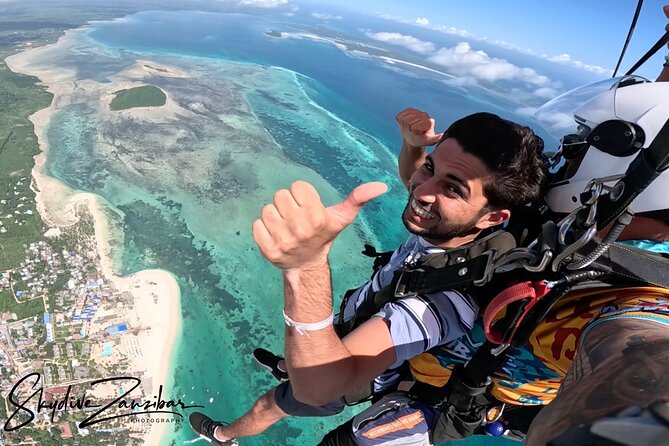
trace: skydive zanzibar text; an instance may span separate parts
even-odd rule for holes
[[[163,385],[159,387],[158,395],[153,396],[152,400],[144,401],[126,398],[141,384],[140,378],[130,377],[114,377],[97,380],[89,383],[91,389],[99,384],[111,382],[130,385],[130,389],[108,403],[104,405],[95,403],[84,395],[78,396],[72,394],[72,385],[68,386],[65,396],[61,399],[55,399],[51,401],[43,401],[44,387],[36,388],[42,378],[39,373],[35,372],[27,375],[17,382],[9,394],[8,403],[16,408],[6,421],[3,428],[6,431],[14,431],[31,423],[39,413],[46,409],[51,411],[51,419],[53,423],[56,411],[66,412],[70,409],[82,410],[90,408],[100,408],[80,422],[78,426],[84,428],[101,422],[124,417],[134,417],[147,414],[171,414],[183,419],[183,415],[174,409],[201,408],[205,406],[197,405],[185,405],[180,399],[176,400],[162,400]],[[113,409],[128,409],[127,413],[104,416],[104,412]],[[28,419],[12,426],[12,422],[20,414],[27,415]],[[36,413],[27,407],[38,394],[37,408]],[[17,398],[18,394],[27,395],[22,401]],[[157,422],[165,422],[160,419],[153,419]]]

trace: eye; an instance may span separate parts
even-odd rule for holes
[[[454,185],[450,184],[446,184],[445,187],[446,191],[451,195],[453,195],[459,197],[463,197],[463,194],[460,188]]]
[[[428,172],[433,173],[433,167],[431,163],[427,162],[425,162],[422,166],[422,168]]]

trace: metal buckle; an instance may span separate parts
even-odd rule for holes
[[[410,292],[405,292],[406,288],[410,285],[409,280],[410,282],[411,275],[409,274],[416,272],[425,272],[421,267],[421,269],[405,270],[401,272],[396,285],[394,293],[395,297],[401,297],[414,296],[418,294],[412,291]]]
[[[493,275],[495,271],[493,259],[495,251],[493,250],[487,250],[482,253],[481,256],[486,255],[487,257],[485,269],[482,277],[473,281],[474,286],[481,286],[487,284],[491,280]]]
[[[579,239],[570,245],[565,247],[563,251],[555,257],[555,259],[552,264],[552,270],[557,272],[561,263],[564,260],[586,244],[593,238],[597,231],[596,226],[591,226]]]

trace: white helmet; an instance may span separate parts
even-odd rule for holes
[[[542,126],[561,141],[559,154],[566,162],[556,174],[546,198],[548,205],[554,212],[568,213],[581,205],[579,197],[591,180],[625,173],[638,151],[650,145],[669,118],[669,82],[652,82],[637,76],[624,76],[581,87],[561,95],[538,109],[535,116]],[[637,213],[669,209],[669,170],[654,180],[634,201],[630,208]],[[615,180],[606,184],[613,186]]]

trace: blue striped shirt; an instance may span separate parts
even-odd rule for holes
[[[390,369],[376,380],[376,391],[387,387],[397,380],[397,373],[392,370],[400,366],[404,361],[433,348],[459,338],[471,329],[477,317],[479,309],[473,298],[455,290],[427,293],[399,299],[384,306],[374,317],[380,317],[387,321],[395,350],[396,358]],[[396,249],[387,265],[375,273],[371,279],[351,295],[340,317],[342,322],[350,320],[357,309],[367,297],[383,288],[391,283],[394,273],[397,269],[414,262],[424,255],[441,252],[445,250],[435,246],[418,236],[412,235]]]

